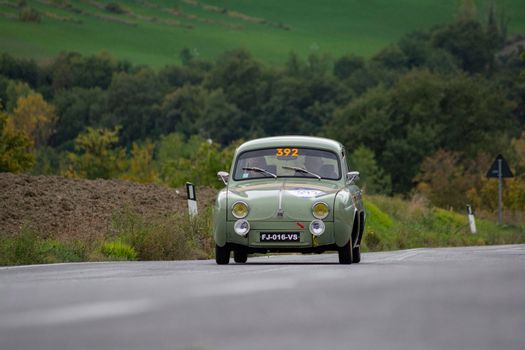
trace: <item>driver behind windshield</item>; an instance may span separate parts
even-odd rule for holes
[[[305,169],[311,172],[318,174],[323,164],[323,162],[321,158],[317,156],[306,156],[304,162]]]
[[[255,168],[259,168],[265,170],[267,170],[268,165],[264,157],[255,157],[253,158],[248,158],[245,167],[250,168],[250,167]],[[246,170],[245,169],[243,175],[242,173],[242,178],[252,178],[265,177],[265,175],[257,172]]]

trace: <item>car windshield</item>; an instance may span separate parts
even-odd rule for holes
[[[294,177],[303,178],[327,179],[336,180],[340,179],[340,169],[338,157],[335,153],[328,151],[316,149],[293,147],[277,147],[275,148],[263,149],[244,152],[237,159],[234,170],[234,180],[243,180],[255,178]]]

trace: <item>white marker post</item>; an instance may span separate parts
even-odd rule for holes
[[[469,222],[470,230],[472,234],[476,234],[477,233],[475,219],[472,209],[470,205],[467,205],[467,213]]]
[[[189,214],[190,218],[194,218],[198,213],[196,194],[194,185],[191,183],[187,182],[186,184],[187,194],[187,198]]]

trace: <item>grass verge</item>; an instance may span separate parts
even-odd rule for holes
[[[146,220],[140,215],[128,210],[114,213],[111,225],[99,241],[70,240],[51,238],[49,234],[41,235],[27,225],[21,228],[18,234],[9,237],[0,235],[0,266],[54,263],[63,262],[98,261],[168,260],[199,259],[212,258],[213,240],[210,233],[210,224],[211,213],[205,212],[191,221],[187,215],[176,215],[159,218],[155,220]]]
[[[525,243],[525,225],[498,225],[494,222],[484,219],[476,218],[477,234],[470,233],[467,215],[430,206],[424,201],[416,197],[410,201],[383,196],[369,196],[365,204],[367,212],[367,223],[363,244],[364,251],[373,251],[403,249],[425,247],[465,246],[478,245],[512,244]]]

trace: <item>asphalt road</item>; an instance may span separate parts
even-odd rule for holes
[[[363,254],[362,263],[347,266],[336,264],[337,256],[332,254],[309,256],[294,255],[253,258],[246,265],[234,264],[219,267],[212,261],[102,263],[65,264],[7,268],[0,268],[0,349],[195,349],[443,349],[525,349],[525,245],[412,250]]]

